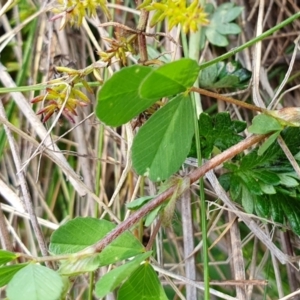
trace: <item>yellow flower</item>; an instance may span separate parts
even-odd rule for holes
[[[45,122],[56,112],[62,109],[62,115],[70,121],[70,122],[75,123],[75,119],[71,116],[73,115],[77,116],[76,110],[77,106],[84,106],[88,105],[89,101],[88,97],[79,90],[71,86],[71,90],[68,96],[66,90],[66,84],[62,84],[52,87],[54,88],[46,88],[46,95],[41,95],[36,97],[31,100],[31,103],[37,103],[43,101],[49,101],[47,105],[43,108],[38,111],[37,114],[44,114],[43,122]]]
[[[185,0],[164,0],[160,2],[153,2],[149,4],[149,1],[142,4],[139,8],[143,8],[150,11],[155,9],[155,13],[150,23],[152,27],[162,20],[166,18],[168,21],[168,29],[171,30],[175,26],[180,24],[182,27],[184,32],[186,33],[190,31],[192,32],[196,32],[199,26],[204,26],[209,23],[208,16],[203,7],[199,6],[198,0],[194,0],[187,8]]]
[[[57,15],[52,18],[52,20],[59,19],[57,18],[62,18],[61,28],[63,28],[68,22],[72,25],[81,26],[84,17],[87,15],[88,17],[95,16],[97,8],[100,7],[103,11],[108,19],[110,20],[111,16],[109,11],[106,5],[106,0],[57,0],[58,5],[52,11],[57,14]]]

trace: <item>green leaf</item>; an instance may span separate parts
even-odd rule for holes
[[[149,227],[153,222],[159,214],[162,208],[162,205],[159,206],[154,209],[149,213],[148,214],[145,218],[145,224],[144,222],[145,227]]]
[[[272,134],[272,135],[268,137],[266,141],[260,146],[257,153],[259,156],[263,155],[266,151],[277,139],[281,132],[282,131],[276,131],[276,132]]]
[[[69,276],[74,276],[83,273],[95,271],[97,269],[101,266],[101,256],[98,254],[92,254],[94,255],[90,255],[87,257],[71,257],[61,262],[60,266],[58,271],[60,275]]]
[[[229,113],[225,112],[223,113],[219,113],[214,117],[210,117],[208,114],[204,113],[201,114],[199,120],[199,130],[200,138],[201,142],[202,154],[204,158],[209,158],[214,146],[223,151],[235,144],[241,141],[244,138],[238,134],[246,128],[246,123],[238,121],[231,121]],[[243,126],[240,125],[243,124]]]
[[[10,262],[14,260],[19,257],[19,254],[15,254],[15,253],[4,250],[0,250],[0,265]]]
[[[217,28],[217,30],[220,34],[224,35],[235,34],[239,34],[241,31],[241,29],[237,24],[233,23],[226,23],[228,24],[223,24],[223,25]]]
[[[294,199],[290,197],[286,197],[283,195],[282,194],[283,197],[281,203],[281,205],[286,215],[287,220],[289,223],[293,231],[298,235],[300,235],[300,211],[298,207],[299,207],[299,201],[295,201]]]
[[[253,196],[248,188],[249,187],[243,186],[242,189],[242,203],[243,207],[247,213],[251,214],[253,213],[254,205],[254,194]]]
[[[277,194],[271,197],[268,197],[268,201],[270,202],[270,211],[271,217],[274,222],[280,223],[282,224],[284,220],[284,213],[282,210],[281,204],[282,198],[280,195]]]
[[[233,200],[236,201],[239,199],[242,189],[242,182],[240,177],[233,173],[230,179],[230,194]]]
[[[72,220],[61,226],[55,231],[51,237],[51,242],[48,250],[53,254],[59,255],[62,254],[69,254],[78,252],[94,244],[99,241],[108,233],[115,228],[114,224],[105,220],[101,220],[89,217],[85,218],[80,217]],[[103,250],[98,256],[99,262],[99,266],[107,265],[115,262],[121,260],[134,256],[143,252],[144,248],[140,242],[129,232],[125,232],[106,247]],[[79,260],[83,263],[82,268],[83,272],[92,265],[95,265],[95,260]],[[77,263],[76,256],[71,257],[76,265]],[[81,270],[77,269],[77,273]]]
[[[229,43],[227,38],[223,35],[218,32],[215,28],[210,28],[208,27],[203,30],[205,30],[205,34],[208,41],[212,44],[216,46],[222,47],[226,47]]]
[[[218,64],[214,64],[210,66],[209,66],[201,71],[199,81],[199,85],[202,87],[207,88],[212,87],[213,84],[217,81],[218,73]]]
[[[209,25],[205,29],[205,34],[209,42],[217,46],[221,46],[223,47],[228,45],[228,41],[225,35],[230,34],[236,34],[241,31],[240,27],[236,24],[231,22],[235,20],[241,13],[243,9],[242,7],[236,6],[232,3],[226,3],[217,7],[217,8],[213,14],[211,14],[211,19]]]
[[[223,174],[218,178],[220,179],[218,179],[221,185],[224,189],[226,191],[228,191],[231,187],[231,182],[233,174],[234,173],[229,172],[224,174]]]
[[[28,263],[24,263],[22,264],[18,264],[14,265],[4,266],[0,268],[0,287],[4,287],[3,286],[8,284],[9,282],[17,272],[23,268],[28,265]]]
[[[242,193],[242,203],[246,212],[251,212],[254,206],[256,213],[261,216],[267,217],[270,215],[274,222],[283,223],[285,219],[290,222],[293,231],[298,234],[300,229],[299,186],[300,180],[292,168],[289,161],[280,147],[277,143],[272,143],[269,147],[260,157],[257,152],[259,151],[255,150],[246,155],[234,158],[234,163],[225,163],[224,167],[231,171],[225,174],[220,177],[220,182],[226,186],[226,190],[230,190],[231,195],[234,200],[239,200],[240,185],[241,179],[243,184]],[[299,152],[300,144],[300,128],[290,127],[281,131],[281,134],[289,149],[294,155]]]
[[[141,254],[137,256],[131,261],[121,266],[114,269],[100,278],[100,280],[96,283],[95,288],[95,292],[97,297],[101,298],[103,297],[114,290],[136,270],[144,260],[148,258],[152,253],[152,251],[150,251],[143,254]]]
[[[217,7],[217,8],[213,17],[214,18],[221,23],[225,24],[235,20],[241,13],[243,11],[243,7],[239,6],[234,6],[234,3],[226,3]]]
[[[241,64],[237,61],[230,61],[225,64],[224,62],[220,62],[213,65],[209,66],[201,71],[199,81],[199,86],[206,88],[225,88],[240,87],[242,88],[248,85],[249,81],[251,77],[251,72],[241,66]]]
[[[165,180],[177,171],[183,163],[189,152],[194,131],[193,124],[193,113],[192,104],[190,98],[183,95],[179,95],[155,113],[139,131],[134,139],[132,149],[132,157],[133,165],[137,173],[141,175],[147,175],[153,181],[158,181]]]
[[[193,85],[197,78],[200,68],[196,61],[188,58],[184,58],[162,66],[157,69],[152,71],[142,82],[139,89],[140,97],[149,99],[166,97],[171,96],[184,92]]]
[[[129,279],[123,284],[118,293],[118,300],[166,300],[168,299],[161,285],[157,275],[152,267],[149,263],[145,263],[138,268],[135,272],[133,272]]]
[[[63,289],[64,285],[62,279],[57,272],[43,266],[35,264],[30,264],[18,271],[13,278],[9,283],[7,289],[7,297],[11,300],[53,300],[60,299]]]
[[[143,206],[155,197],[156,196],[145,196],[134,200],[131,202],[126,204],[126,207],[131,210],[137,210]]]
[[[220,80],[213,85],[213,88],[228,88],[235,87],[239,85],[239,78],[237,76],[233,75],[229,75],[225,77],[220,79]]]
[[[244,184],[247,188],[252,193],[256,195],[261,195],[262,193],[261,189],[256,179],[253,175],[251,171],[244,171],[242,172],[238,172],[238,174],[241,178],[243,180]]]
[[[156,102],[159,99],[156,97],[145,99],[140,96],[138,92],[141,83],[147,75],[151,73],[154,70],[152,68],[139,65],[135,65],[133,66],[124,68],[115,74],[108,80],[103,85],[98,94],[98,102],[96,108],[96,114],[99,119],[108,125],[116,127],[126,123]]]
[[[278,175],[280,179],[280,183],[285,186],[288,187],[295,187],[299,186],[299,181],[293,178],[294,177],[289,175],[291,174],[278,174]]]
[[[270,194],[268,195],[276,194],[276,190],[273,185],[269,185],[261,183],[259,183],[261,189],[264,194]]]
[[[258,196],[256,197],[255,206],[255,210],[258,215],[265,218],[268,218],[270,211],[270,202],[266,197],[262,196]]]
[[[283,127],[276,119],[264,114],[260,114],[260,115],[255,116],[252,121],[252,125],[250,127],[249,125],[248,131],[255,134],[266,134],[275,131],[280,131],[284,128]]]
[[[267,170],[263,170],[259,169],[260,170],[253,170],[252,172],[252,176],[261,181],[267,184],[274,185],[278,185],[280,182],[280,177],[275,173]]]

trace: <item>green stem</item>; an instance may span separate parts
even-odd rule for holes
[[[204,284],[205,288],[204,289],[204,300],[210,300],[209,285],[209,272],[208,257],[207,234],[206,211],[205,195],[204,190],[203,178],[201,177],[199,180],[200,196],[201,226],[203,246],[202,251],[203,262]],[[198,166],[201,166],[202,162],[202,156],[200,142],[200,136],[199,131],[197,111],[196,106],[195,99],[193,96],[193,102],[192,100],[194,112],[194,125],[195,131],[196,147],[198,163]]]
[[[300,17],[300,12],[298,12],[282,22],[270,29],[266,31],[260,35],[249,41],[240,46],[236,47],[232,49],[228,52],[214,59],[207,62],[200,64],[201,69],[203,69],[211,65],[215,64],[228,58],[245,49],[251,46],[269,36],[275,32],[289,24],[295,20]]]

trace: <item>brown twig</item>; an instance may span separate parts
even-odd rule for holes
[[[265,112],[267,110],[260,107],[240,101],[236,99],[229,97],[227,97],[223,95],[202,89],[202,88],[193,87],[189,90],[195,92],[196,92],[200,94],[220,100],[221,100],[228,103],[234,104],[241,107],[255,111],[261,112]]]
[[[107,22],[100,24],[99,27],[104,27],[113,26],[127,31],[132,33],[139,34],[143,35],[147,37],[153,37],[160,36],[168,38],[170,41],[176,44],[178,44],[171,35],[161,32],[155,33],[141,32],[140,30],[134,29],[123,24],[116,22]]]
[[[124,232],[130,228],[145,216],[151,211],[163,203],[167,199],[173,195],[178,186],[174,185],[159,195],[140,209],[134,213],[127,219],[120,224],[105,237],[103,239],[92,246],[96,252],[100,252],[114,240]],[[209,171],[238,154],[250,147],[266,138],[269,135],[259,135],[255,136],[252,136],[231,147],[220,154],[216,156],[195,170],[185,177],[191,184],[197,181]]]

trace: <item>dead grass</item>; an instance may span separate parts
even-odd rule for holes
[[[16,103],[9,116],[10,133],[16,144],[16,151],[11,150],[11,144],[6,144],[0,162],[0,196],[2,210],[0,216],[2,248],[34,255],[42,255],[30,223],[31,216],[26,213],[25,202],[29,201],[41,227],[41,234],[47,242],[54,229],[67,220],[79,216],[93,216],[109,219],[119,224],[128,214],[123,205],[142,195],[156,195],[158,187],[146,179],[137,176],[129,166],[128,147],[134,133],[124,126],[116,129],[104,126],[93,114],[96,102],[95,95],[89,95],[92,104],[78,112],[75,126],[62,119],[60,126],[54,118],[44,126],[34,112],[27,112],[29,100],[34,97],[34,91],[21,94],[0,94],[7,116],[12,102]],[[288,230],[282,231],[278,224],[245,215],[240,207],[228,206],[225,195],[218,187],[212,172],[205,182],[208,205],[208,230],[211,288],[211,299],[291,299],[294,292],[298,291],[300,279],[296,255],[299,255],[299,238]],[[1,65],[0,78],[3,86],[9,87],[14,83],[18,86],[38,84],[52,78],[55,65],[74,63],[77,68],[83,68],[99,59],[96,51],[108,47],[102,37],[111,36],[111,28],[97,27],[103,20],[102,14],[84,23],[81,29],[68,27],[59,31],[60,20],[51,22],[45,8],[40,8],[34,18],[38,22],[30,49],[32,55],[25,75],[18,80],[24,61],[24,51],[28,37],[28,27],[24,26],[25,22],[34,12],[34,4],[29,0],[23,2],[28,8],[16,5],[0,17],[0,35],[1,60],[7,71]],[[160,229],[155,242],[157,269],[161,276],[162,283],[166,285],[170,299],[203,299],[202,237],[200,227],[200,204],[198,196],[198,187],[195,183],[190,192],[184,194],[177,203],[175,215],[171,219],[169,225]],[[245,67],[253,72],[253,80],[249,88],[235,97],[243,100],[250,97],[255,105],[267,105],[290,65],[292,49],[295,38],[300,34],[300,20],[297,20],[257,45],[240,53],[236,57]],[[237,0],[236,4],[246,7],[239,21],[243,29],[238,38],[232,37],[228,50],[249,40],[289,17],[300,9],[298,1],[247,1]],[[115,14],[115,20],[132,27],[136,26],[138,15],[133,2],[127,2],[126,11],[121,1],[118,5],[109,4]],[[89,283],[84,277],[75,281],[70,299],[85,299]],[[218,103],[218,111],[230,111],[232,118],[250,120],[253,116],[249,112]],[[148,42],[157,50],[173,54],[174,44],[163,38],[158,42],[149,37]],[[299,54],[297,54],[292,73],[285,89],[296,86],[300,83],[299,74]],[[216,47],[206,46],[201,55],[201,60],[209,60],[227,51]],[[283,106],[299,106],[299,89],[295,89],[284,96]],[[101,75],[106,78],[119,69],[116,63]],[[207,109],[214,104],[215,100],[203,98],[203,108]],[[26,197],[22,188],[22,181],[29,189]],[[42,140],[47,146],[47,153],[44,147],[36,147]],[[20,164],[16,165],[14,154],[20,157]],[[177,40],[177,33],[174,29],[170,34]],[[278,251],[282,251],[282,261],[278,260]],[[20,183],[20,172],[25,176]],[[10,235],[5,237],[5,227]],[[219,5],[224,1],[216,1]],[[0,121],[4,122],[2,114]]]

